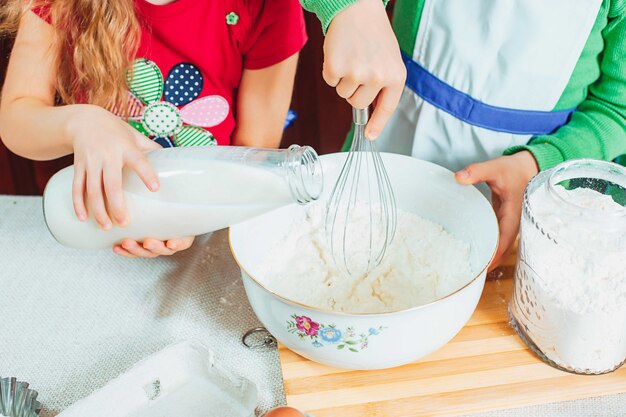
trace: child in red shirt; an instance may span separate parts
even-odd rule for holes
[[[159,181],[142,153],[160,146],[234,145],[278,147],[292,92],[298,53],[306,41],[303,13],[297,0],[48,0],[42,3],[10,0],[0,9],[3,32],[18,30],[10,60],[0,106],[0,133],[7,147],[19,155],[36,160],[49,160],[73,153],[75,169],[73,190],[74,208],[79,219],[87,220],[86,206],[104,230],[127,223],[121,183],[122,168],[127,165],[138,174],[150,190],[157,191]],[[112,250],[121,255],[147,257],[172,254],[191,245],[193,238],[162,241],[151,239],[141,242],[126,240]]]

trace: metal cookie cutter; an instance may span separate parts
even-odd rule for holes
[[[246,347],[250,349],[254,349],[273,348],[277,346],[277,340],[266,328],[262,327],[258,327],[250,330],[245,333],[242,338],[242,342]]]
[[[29,384],[25,382],[19,381],[14,377],[0,378],[0,416],[15,417],[38,417],[42,407],[41,403],[35,399],[38,395],[37,391],[28,389]]]

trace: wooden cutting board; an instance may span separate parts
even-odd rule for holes
[[[497,279],[487,281],[484,292],[476,311],[468,323],[453,340],[438,351],[415,363],[392,369],[373,371],[352,371],[330,367],[312,362],[280,345],[279,350],[288,405],[311,413],[316,417],[365,417],[456,416],[491,410],[510,408],[626,392],[626,367],[604,376],[582,376],[565,373],[546,365],[531,352],[508,324],[508,302],[512,293],[514,256],[495,272]]]

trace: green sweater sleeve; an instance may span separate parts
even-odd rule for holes
[[[335,16],[342,10],[348,6],[358,1],[359,0],[299,0],[305,10],[315,13],[321,22],[323,32],[325,34],[330,23]]]
[[[548,169],[566,160],[581,158],[612,160],[626,152],[626,1],[613,1],[609,13],[608,25],[603,29],[602,34],[605,44],[600,63],[601,74],[599,79],[590,86],[587,98],[580,104],[568,123],[552,134],[534,137],[527,145],[512,147],[505,151],[506,156],[526,149],[534,155],[541,170]]]
[[[360,0],[299,0],[305,10],[315,13],[321,22],[323,32],[325,34],[333,18],[341,11],[350,5]],[[389,0],[383,0],[385,6]]]

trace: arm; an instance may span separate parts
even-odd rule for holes
[[[402,93],[406,76],[406,70],[402,60],[398,44],[385,11],[384,2],[377,0],[300,0],[306,9],[315,11],[322,21],[324,31],[328,28],[324,45],[323,77],[327,84],[336,89],[338,95],[347,100],[350,105],[357,108],[364,108],[375,102],[374,110],[366,128],[366,136],[372,140],[377,138],[397,106]]]
[[[254,70],[244,69],[237,99],[237,125],[233,135],[233,145],[246,146],[277,148],[280,144],[285,121],[292,94],[298,58],[298,52],[281,62],[266,68]]]
[[[336,15],[348,6],[360,0],[300,0],[303,8],[308,11],[316,14],[322,25],[322,29],[325,35],[331,21]]]
[[[602,75],[598,81],[590,87],[588,97],[573,114],[570,122],[553,134],[536,137],[527,145],[511,148],[505,151],[504,156],[481,163],[472,164],[456,174],[457,181],[463,184],[475,184],[479,182],[487,182],[492,192],[493,205],[499,221],[500,231],[500,240],[498,250],[490,268],[495,268],[513,245],[518,233],[522,207],[523,194],[529,180],[540,170],[548,169],[568,159],[589,158],[611,160],[622,154],[626,154],[626,63],[623,58],[626,51],[626,2],[622,2],[621,12],[609,14],[610,22],[603,32],[605,43],[601,64]]]
[[[153,192],[158,189],[158,179],[142,152],[159,146],[137,132],[122,120],[100,107],[87,104],[59,106],[54,105],[55,94],[54,81],[56,77],[54,34],[54,28],[32,13],[27,13],[22,19],[10,59],[0,105],[0,134],[7,147],[17,154],[34,160],[47,160],[74,153],[74,179],[72,187],[74,209],[78,218],[83,221],[90,215],[94,216],[101,228],[108,230],[113,226],[113,221],[122,226],[128,222],[122,187],[122,167],[127,166],[133,169]],[[190,246],[194,238],[186,238],[160,242],[150,238],[141,246],[136,242],[126,240],[122,246],[115,246],[114,251],[120,255],[152,257],[162,254],[170,254]]]
[[[54,159],[72,153],[73,149],[68,129],[70,122],[81,110],[80,106],[54,107],[54,81],[56,74],[54,59],[56,53],[52,41],[54,35],[53,28],[32,13],[28,13],[23,18],[10,58],[0,104],[0,133],[7,147],[17,154],[31,159],[42,160]]]
[[[360,0],[300,0],[303,8],[308,11],[316,14],[322,25],[322,29],[325,35],[330,23],[337,14],[350,5],[359,1]],[[383,4],[386,6],[389,0],[383,0]]]
[[[528,145],[507,149],[505,154],[511,154],[524,150],[530,151],[536,159],[541,170],[548,169],[568,159],[585,158],[612,160],[626,152],[626,62],[624,58],[626,51],[626,8],[622,7],[620,13],[609,14],[609,22],[603,33],[605,44],[600,64],[601,75],[597,82],[590,86],[588,96],[573,114],[569,123],[557,130],[554,134],[538,136],[530,141]]]
[[[85,221],[88,215],[85,200],[86,192],[89,209],[104,230],[112,228],[112,220],[121,225],[127,224],[126,210],[121,187],[122,167],[127,165],[134,169],[151,190],[158,188],[158,180],[141,151],[153,146],[148,139],[137,133],[124,122],[104,109],[94,105],[78,105],[54,106],[56,69],[55,62],[54,28],[32,13],[26,13],[22,20],[9,62],[0,108],[1,135],[7,147],[19,155],[32,159],[41,160],[52,159],[75,153],[75,174],[73,186],[73,200],[77,218]],[[105,204],[105,196],[109,205],[108,213]]]

